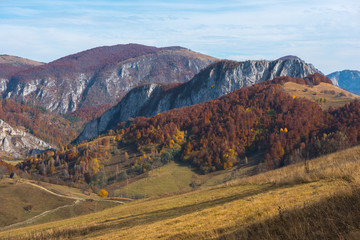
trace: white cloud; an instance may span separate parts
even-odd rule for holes
[[[97,46],[134,42],[142,44],[161,46],[178,45],[221,58],[251,59],[274,59],[283,55],[294,54],[312,63],[326,73],[336,69],[348,68],[359,69],[358,60],[360,44],[358,40],[360,36],[360,2],[353,0],[286,1],[282,0],[269,1],[261,0],[247,1],[235,0],[223,2],[219,1],[118,1],[52,1],[36,0],[24,2],[5,0],[0,5],[0,53],[12,54],[43,61],[50,61],[62,56]]]

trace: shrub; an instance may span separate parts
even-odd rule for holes
[[[33,209],[33,206],[34,205],[30,204],[26,206],[25,205],[24,210],[25,210],[29,212]]]
[[[101,189],[98,193],[99,196],[104,198],[108,196],[108,192],[104,189]]]

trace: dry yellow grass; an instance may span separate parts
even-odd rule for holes
[[[120,230],[114,229],[107,229],[103,232],[88,236],[97,239],[156,239],[161,238],[170,239],[181,238],[188,235],[200,235],[210,237],[218,237],[213,230],[218,228],[232,230],[256,222],[262,221],[278,214],[278,207],[286,209],[291,209],[295,207],[302,207],[304,202],[315,201],[319,201],[326,197],[328,197],[340,188],[346,189],[348,187],[346,183],[344,185],[333,182],[318,182],[311,184],[305,184],[300,186],[274,189],[257,194],[242,197],[236,200],[197,211],[174,218],[157,221],[154,223],[144,224],[127,229]]]
[[[286,212],[283,217],[293,218],[306,223],[306,219],[319,221],[317,217],[311,215],[314,208],[319,209],[319,206],[325,206],[335,196],[350,196],[357,187],[360,180],[360,146],[315,159],[308,162],[310,172],[306,173],[303,163],[293,165],[253,176],[235,180],[226,184],[219,186],[167,197],[155,197],[140,200],[92,214],[55,222],[6,231],[0,233],[0,238],[19,239],[35,238],[42,239],[56,238],[83,239],[202,239],[208,239],[227,236],[231,239],[247,229],[261,229],[264,223],[268,230],[263,233],[262,237],[276,231],[279,224],[279,216]],[[321,213],[326,216],[334,206],[338,207],[339,201],[337,200]],[[352,227],[351,234],[356,235],[358,228]],[[313,206],[303,213],[304,205]],[[296,234],[301,234],[302,229],[295,229]],[[282,230],[286,231],[286,227],[282,226]],[[269,235],[272,240],[277,238]],[[350,215],[344,212],[344,216]],[[296,224],[293,219],[292,224]]]
[[[4,55],[0,55],[0,62],[1,64],[18,65],[24,65],[37,66],[45,64],[40,62],[39,62],[24,58],[22,58],[15,56]]]
[[[359,183],[360,181],[360,146],[356,146],[349,149],[344,150],[324,156],[308,161],[307,162],[309,171],[307,174],[305,167],[305,163],[303,162],[295,164],[285,167],[253,176],[240,179],[227,183],[228,184],[259,184],[263,183],[283,185],[286,184],[293,184],[317,181],[321,179],[331,179],[335,180],[340,178],[350,182]]]
[[[336,108],[344,105],[349,102],[353,101],[360,96],[358,96],[342,89],[333,85],[326,83],[321,83],[318,85],[311,87],[305,85],[297,84],[292,82],[288,82],[283,85],[284,90],[288,92],[288,93],[297,97],[303,97],[317,102],[323,109],[327,109],[331,106]],[[334,94],[329,94],[329,91],[334,91]],[[321,101],[321,98],[326,99],[326,101]]]
[[[0,211],[0,227],[8,226],[9,225],[27,220],[46,211],[65,205],[74,203],[74,199],[69,199],[56,196],[41,190],[33,186],[23,183],[18,183],[11,179],[2,179],[0,182],[0,200],[1,204]],[[26,206],[31,206],[31,210],[26,210]]]

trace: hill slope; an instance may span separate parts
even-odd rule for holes
[[[60,238],[83,239],[256,239],[336,239],[340,237],[346,239],[355,239],[360,229],[358,225],[360,213],[360,209],[358,203],[360,196],[358,191],[360,162],[358,157],[360,152],[359,146],[351,149],[308,161],[308,173],[305,169],[305,164],[301,163],[249,177],[243,177],[221,186],[171,196],[159,197],[136,201],[110,209],[80,217],[23,228],[0,232],[0,237],[11,239],[41,239]]]
[[[0,55],[0,64],[4,64],[12,66],[25,67],[39,66],[45,64],[40,62],[39,62],[24,58],[21,58],[16,56],[4,55]]]
[[[284,59],[286,60],[266,61],[250,61],[242,62],[222,61],[209,66],[198,74],[189,82],[176,87],[170,87],[157,84],[151,84],[136,88],[127,94],[126,97],[115,106],[107,111],[100,117],[92,121],[85,126],[84,130],[77,139],[76,143],[92,138],[115,126],[120,122],[127,121],[130,117],[145,116],[149,117],[168,110],[185,106],[188,106],[211,100],[229,93],[237,89],[255,84],[260,82],[267,81],[279,76],[304,77],[317,71],[314,68],[299,59]]]
[[[324,83],[322,82],[318,85],[310,87],[306,85],[299,84],[292,82],[288,82],[283,85],[284,90],[293,96],[306,98],[315,102],[319,104],[322,109],[326,110],[331,107],[336,108],[341,107],[348,103],[360,98],[359,96],[351,93],[345,90],[333,85],[329,83]]]
[[[8,83],[12,75],[13,75],[18,72],[35,66],[39,66],[43,64],[44,63],[42,63],[27,59],[14,56],[4,55],[0,55],[0,92],[2,92],[6,90],[7,86]]]
[[[41,107],[19,102],[9,99],[0,99],[0,118],[2,119],[12,126],[18,128],[35,136],[35,137],[39,138],[55,147],[66,146],[73,138],[77,136],[78,132],[77,130],[82,126],[83,122],[79,119],[66,116],[62,116],[55,113],[52,113]]]
[[[288,83],[299,84],[311,89],[331,82],[328,78],[319,74],[314,74],[303,79],[297,78],[281,77],[238,90],[219,98],[196,105],[171,110],[149,118],[139,117],[110,130],[107,134],[88,142],[82,143],[65,151],[57,151],[53,157],[58,159],[62,164],[51,177],[55,176],[68,181],[75,181],[101,184],[105,186],[119,181],[124,183],[126,179],[136,180],[137,176],[144,174],[167,163],[172,160],[178,160],[187,165],[191,165],[203,173],[208,173],[246,164],[246,159],[254,154],[263,154],[260,158],[253,162],[257,171],[269,170],[348,147],[359,142],[360,136],[359,131],[360,127],[359,114],[360,103],[352,98],[338,97],[345,105],[336,109],[332,107],[324,111],[317,102],[298,97],[285,90]],[[23,170],[39,169],[39,164],[43,163],[48,165],[51,161],[50,156],[42,155],[39,162],[29,160],[20,165]],[[329,105],[332,101],[337,102],[329,98]],[[325,99],[323,94],[319,99]]]
[[[198,72],[217,59],[178,47],[158,48],[133,44],[95,48],[65,57],[44,65],[31,68],[13,75],[7,86],[4,97],[28,102],[35,105],[39,105],[57,113],[66,113],[73,112],[80,108],[97,107],[114,103],[123,97],[130,89],[141,84],[156,82],[186,82]]]
[[[328,75],[327,76],[333,81],[334,85],[338,86],[346,90],[355,94],[360,95],[360,71],[344,70],[332,73]]]
[[[43,183],[21,179],[16,180],[4,178],[0,180],[0,198],[3,203],[6,202],[6,207],[0,208],[0,230],[2,230],[39,223],[44,223],[56,220],[68,218],[98,211],[121,204],[121,202],[108,200],[104,200],[95,194],[84,194],[78,189],[46,183]]]

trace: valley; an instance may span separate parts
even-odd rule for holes
[[[60,0],[48,1],[31,0],[25,1],[0,0],[0,240],[118,240],[189,240],[360,240],[360,34],[360,1],[284,1],[280,0],[260,1],[131,1],[127,0],[79,1]]]
[[[286,56],[273,61],[255,60],[241,62],[222,60],[179,47],[159,48],[135,44],[127,44],[95,48],[64,57],[49,63],[42,63],[10,56],[0,56],[0,75],[2,79],[2,98],[0,102],[0,196],[3,205],[0,209],[0,239],[270,239],[333,238],[356,239],[360,231],[356,224],[360,211],[354,203],[360,199],[358,186],[359,180],[360,105],[359,96],[342,88],[340,83],[323,75],[313,65],[293,56]]]

